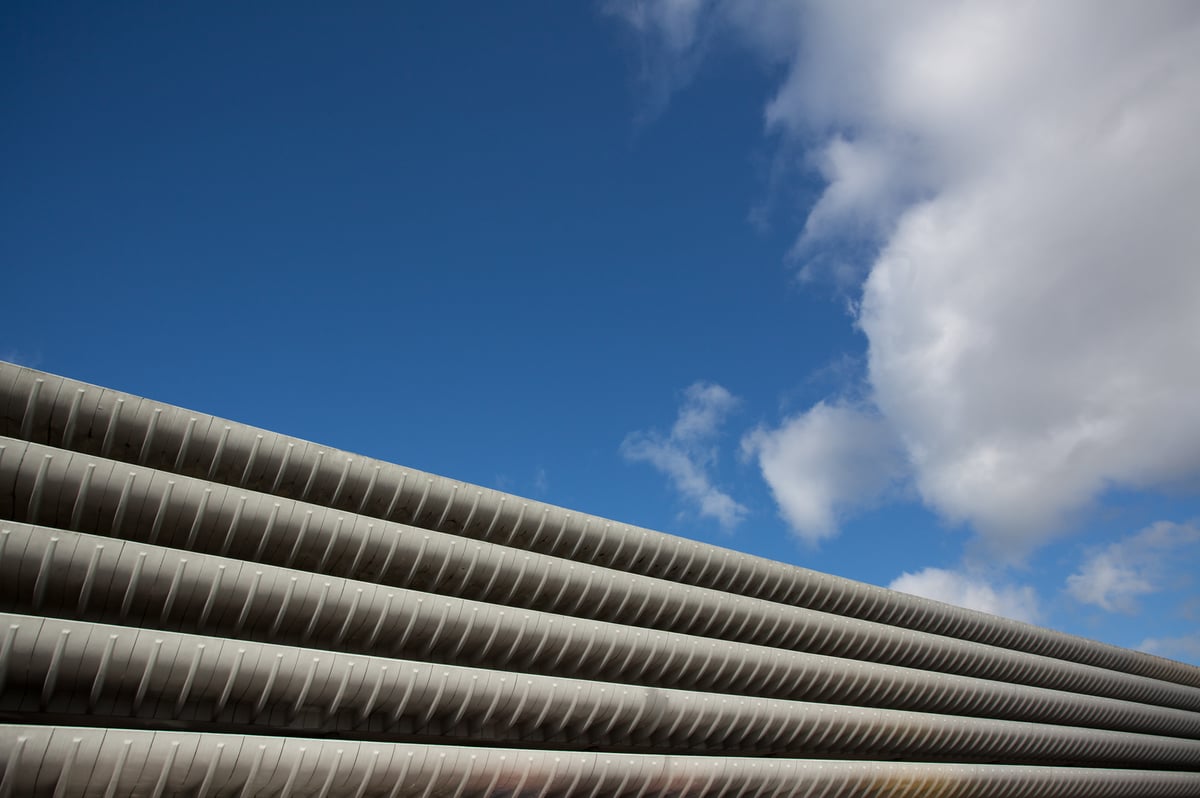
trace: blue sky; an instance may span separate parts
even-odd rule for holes
[[[1195,268],[1200,165],[1192,140],[1200,120],[1200,24],[1193,4],[1153,3],[1099,13],[1085,4],[828,4],[651,0],[647,2],[381,5],[259,4],[233,11],[202,4],[11,4],[0,22],[3,186],[0,196],[0,256],[7,296],[0,357],[456,478],[878,584],[897,587],[1200,663],[1200,270]]]

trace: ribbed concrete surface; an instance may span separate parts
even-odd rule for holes
[[[311,739],[60,727],[0,727],[0,748],[7,762],[0,795],[176,795],[389,796],[576,795],[589,797],[663,795],[750,796],[818,795],[827,798],[862,796],[932,796],[960,798],[1055,796],[1059,798],[1191,798],[1197,785],[1193,774],[1142,770],[846,761],[832,760],[602,754]]]
[[[686,672],[689,684],[712,692],[905,709],[1200,737],[1200,714],[1146,704],[755,646],[671,633],[650,636],[635,628],[605,623],[582,623],[546,613],[513,610],[482,603],[359,582],[71,532],[11,523],[0,530],[0,594],[7,606],[24,606],[60,617],[79,617],[126,626],[199,632],[209,636],[316,646],[372,655],[394,656],[548,675],[583,676],[602,681],[670,687]],[[23,562],[37,566],[5,570],[1,564]],[[25,552],[22,560],[2,558],[11,549]],[[111,586],[103,597],[90,587],[97,583]]]
[[[0,364],[0,723],[4,795],[968,795],[1200,795],[1200,669],[534,502],[7,364]]]
[[[290,498],[306,500],[337,509],[498,542],[571,559],[767,599],[1000,646],[1200,687],[1200,669],[1145,654],[792,566],[785,565],[458,482],[115,391],[7,364],[0,366],[0,434]]]

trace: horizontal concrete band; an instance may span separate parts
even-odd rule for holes
[[[317,503],[386,520],[400,521],[600,565],[781,602],[1200,687],[1200,669],[1149,655],[718,548],[531,501],[293,439],[243,425],[0,362],[0,433]]]
[[[110,534],[119,538],[165,542],[190,551],[232,554],[244,559],[552,612],[558,614],[762,645],[1110,697],[1191,710],[1200,709],[1200,688],[1005,649],[651,578],[400,525],[210,483],[10,439],[0,438],[0,516]]]
[[[310,739],[66,727],[0,726],[0,752],[5,768],[0,797],[25,796],[137,795],[185,794],[201,798],[219,795],[342,796],[451,796],[508,795],[523,798],[553,795],[658,797],[692,795],[765,798],[786,795],[820,795],[824,797],[937,795],[941,798],[1028,798],[1051,795],[1061,798],[1189,798],[1200,792],[1200,774],[1162,771],[1056,767],[736,758],[535,751]]]
[[[402,590],[102,537],[0,522],[0,606],[15,612],[35,612],[158,629],[193,630],[214,636],[482,666],[489,668],[655,686],[686,686],[704,691],[1112,729],[1193,738],[1200,737],[1200,713],[1066,692],[660,632],[654,633],[602,622],[588,622],[531,611],[516,611],[471,601]]]
[[[542,744],[683,753],[718,753],[952,761],[1004,761],[1011,764],[1067,763],[1183,770],[1200,761],[1200,741],[1113,731],[745,697],[529,675],[345,654],[72,621],[2,614],[4,686],[0,705],[5,711],[50,713],[55,717],[80,715],[102,725],[117,725],[131,715],[142,721],[185,721],[196,731],[211,722],[290,733],[345,733],[429,736],[446,742]]]

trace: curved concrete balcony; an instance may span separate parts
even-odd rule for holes
[[[1192,798],[1199,782],[1195,773],[1090,768],[675,756],[542,751],[312,739],[49,726],[0,726],[0,754],[6,758],[0,796],[44,796],[73,794],[229,796],[278,795],[287,797],[378,796],[389,798],[480,795],[617,797],[683,795],[759,798],[798,794],[840,798],[868,795],[936,795],[942,798],[981,798],[1046,795],[1062,798]]]

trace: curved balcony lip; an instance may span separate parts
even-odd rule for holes
[[[493,794],[502,789],[512,794],[544,794],[555,791],[594,796],[635,792],[724,794],[730,790],[757,796],[773,795],[785,790],[843,798],[886,790],[912,792],[923,787],[941,794],[969,794],[981,797],[1018,794],[1047,794],[1101,798],[1135,794],[1148,798],[1187,798],[1200,790],[1200,773],[1072,767],[688,756],[545,751],[512,748],[482,749],[473,747],[70,727],[0,725],[0,749],[6,758],[1,791],[23,795],[72,794],[73,790],[100,784],[117,795],[148,790],[206,795],[218,784],[229,792],[278,794],[303,784],[325,793],[336,784],[339,793],[399,796],[439,793],[455,796]]]

